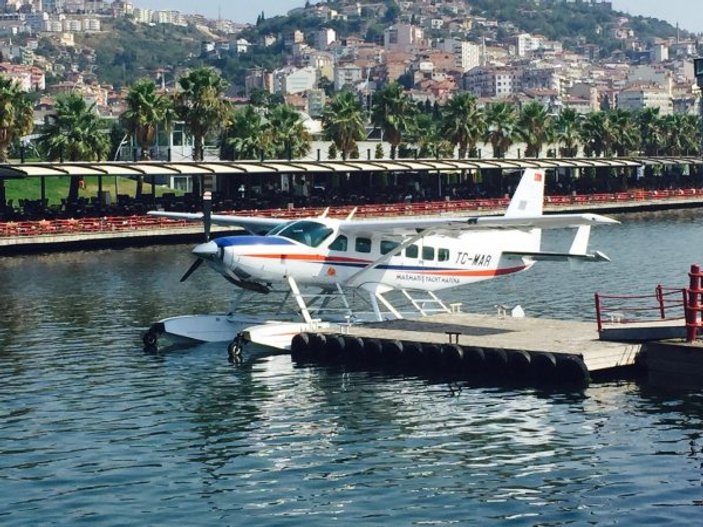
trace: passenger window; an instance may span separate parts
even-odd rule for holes
[[[448,249],[445,249],[441,248],[439,249],[438,250],[438,261],[441,262],[448,261],[450,258],[450,253]]]
[[[399,245],[399,243],[394,241],[382,240],[380,244],[380,250],[381,254],[387,254],[392,251],[396,249]]]
[[[409,258],[418,258],[419,253],[418,248],[418,246],[414,244],[408,246],[405,250],[405,256]]]
[[[425,260],[434,260],[435,254],[435,248],[433,247],[423,246],[422,253],[422,259]]]
[[[371,239],[367,238],[356,238],[355,244],[355,248],[357,252],[367,253],[371,253]]]
[[[341,251],[346,252],[348,245],[348,241],[347,237],[343,235],[339,235],[329,246],[330,250]]]

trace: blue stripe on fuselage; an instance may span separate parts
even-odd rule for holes
[[[293,242],[284,238],[277,236],[242,235],[240,236],[228,236],[214,239],[214,240],[218,247],[244,246],[247,245],[293,245]]]

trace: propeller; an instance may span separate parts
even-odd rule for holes
[[[197,258],[182,277],[179,282],[183,282],[187,280],[190,276],[203,262],[202,258]]]
[[[212,202],[212,196],[210,191],[206,191],[203,195],[203,212],[204,238],[204,243],[197,246],[193,249],[193,253],[197,256],[197,258],[182,277],[179,282],[183,282],[187,280],[193,272],[197,270],[203,262],[203,257],[213,255],[213,249],[210,244]]]

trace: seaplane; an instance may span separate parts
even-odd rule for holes
[[[202,213],[150,211],[149,215],[204,222],[205,241],[192,248],[194,262],[180,280],[187,280],[204,262],[237,289],[228,312],[217,314],[176,316],[155,322],[144,336],[145,347],[153,347],[163,335],[182,342],[228,342],[230,355],[239,351],[244,341],[282,350],[289,348],[292,336],[303,331],[314,331],[325,325],[343,323],[350,324],[426,315],[453,310],[438,297],[437,292],[528,270],[538,261],[566,261],[579,268],[582,263],[610,261],[601,251],[588,252],[588,244],[592,226],[619,223],[613,219],[597,214],[543,214],[545,173],[536,169],[526,169],[503,216],[454,216],[365,219],[354,218],[354,210],[345,218],[330,217],[328,208],[321,216],[298,219],[211,214],[211,195],[204,193]],[[282,292],[284,297],[276,311],[265,315],[248,313],[241,309],[246,295],[267,295],[275,291]],[[542,250],[542,230],[573,228],[575,233],[568,251],[558,252]],[[212,224],[243,229],[242,234],[210,238]],[[401,310],[389,297],[393,291],[410,309],[409,313]],[[282,309],[286,303],[293,304],[293,314]],[[357,307],[360,298],[366,311]]]

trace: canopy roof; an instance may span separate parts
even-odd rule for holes
[[[148,162],[93,162],[0,164],[0,178],[17,178],[73,175],[82,176],[128,176],[149,175],[158,176],[181,175],[210,175],[298,173],[314,172],[319,173],[350,172],[363,171],[367,172],[452,171],[464,169],[497,169],[614,167],[634,167],[656,165],[703,164],[700,157],[685,156],[675,157],[587,158],[498,159],[434,159],[400,160],[288,161],[282,160],[260,161]]]

